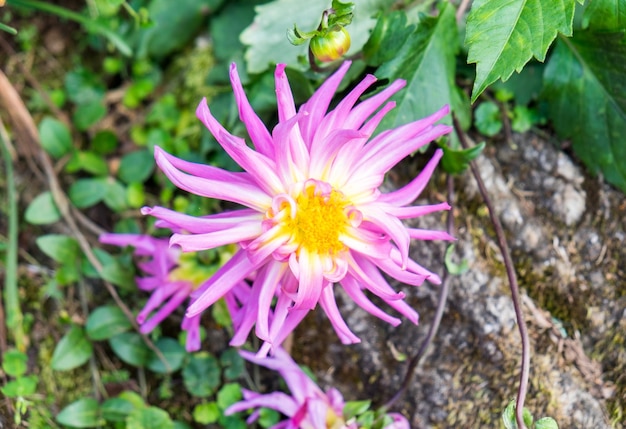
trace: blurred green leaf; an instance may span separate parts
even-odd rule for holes
[[[255,7],[257,13],[252,24],[246,28],[240,36],[240,40],[247,46],[245,56],[248,72],[254,74],[267,70],[270,64],[283,63],[302,69],[307,69],[308,65],[303,65],[298,60],[298,56],[306,56],[308,46],[305,44],[295,47],[291,45],[286,36],[286,29],[293,27],[294,23],[303,31],[315,30],[320,22],[322,13],[329,5],[328,0],[312,0],[305,2],[298,0],[277,0]],[[350,35],[352,43],[347,55],[352,55],[361,49],[369,37],[369,32],[376,24],[376,19],[372,18],[378,10],[384,10],[392,4],[392,0],[359,0],[351,25],[346,27]]]
[[[134,332],[124,332],[109,339],[109,343],[114,352],[120,359],[128,364],[138,367],[144,367],[148,361],[151,353],[150,349],[146,345],[140,335]]]
[[[507,80],[514,71],[520,71],[533,56],[540,61],[544,60],[548,49],[559,32],[569,37],[572,33],[572,26],[576,0],[475,0],[468,15],[465,44],[469,47],[467,63],[476,63],[476,78],[472,92],[472,103],[492,83],[498,79]]]
[[[50,191],[45,191],[37,196],[29,205],[26,210],[24,216],[26,221],[32,224],[37,225],[51,224],[57,221],[62,217],[55,203],[52,195]]]
[[[416,30],[406,41],[395,57],[381,66],[376,73],[377,78],[392,81],[401,78],[407,81],[406,87],[391,98],[398,103],[396,107],[385,116],[378,128],[379,130],[393,128],[427,116],[442,108],[446,104],[451,105],[452,110],[463,116],[469,108],[469,104],[461,99],[455,85],[455,56],[458,49],[458,38],[454,10],[451,5],[445,4],[437,18],[426,17],[421,21]],[[441,122],[451,124],[451,117],[446,117]]]
[[[220,410],[215,402],[209,402],[207,403],[202,403],[195,406],[193,410],[193,417],[194,421],[200,424],[206,425],[217,422],[218,419],[221,414]]]
[[[500,109],[496,103],[490,101],[486,101],[479,104],[474,113],[474,122],[476,127],[481,134],[491,137],[499,133],[503,126]]]
[[[118,143],[117,136],[113,132],[109,130],[101,130],[96,133],[94,137],[91,141],[91,147],[94,152],[103,155],[107,155],[113,153],[117,147]]]
[[[228,380],[233,380],[239,378],[243,373],[245,369],[245,363],[243,359],[239,354],[237,349],[233,348],[229,348],[223,352],[220,356],[220,362],[223,369],[224,377]]]
[[[126,331],[132,328],[132,325],[124,313],[118,306],[112,305],[101,306],[92,311],[89,316],[86,323],[86,335],[92,340],[96,341],[105,340]]]
[[[72,265],[76,263],[79,255],[79,247],[77,241],[73,238],[65,235],[55,234],[49,234],[37,238],[36,243],[40,250],[58,263]]]
[[[93,353],[93,346],[85,334],[82,328],[74,324],[68,332],[64,335],[56,346],[51,361],[51,366],[54,370],[63,371],[73,369],[87,362]]]
[[[557,421],[550,417],[545,417],[540,419],[535,422],[535,429],[558,429],[558,426]]]
[[[513,131],[521,133],[527,132],[531,129],[533,125],[538,124],[539,118],[537,111],[521,105],[515,105],[512,112],[513,116],[511,123],[511,127]]]
[[[626,27],[626,0],[594,0],[588,2],[583,16],[582,24],[583,28],[592,30],[603,31],[623,31]]]
[[[73,153],[73,155],[69,162],[67,163],[65,168],[67,172],[72,173],[77,172],[82,170],[98,176],[105,176],[108,172],[108,166],[104,158],[99,154],[88,151],[78,151]]]
[[[82,178],[77,180],[70,186],[68,194],[71,201],[77,208],[85,208],[90,207],[102,201],[108,189],[106,178]]]
[[[88,428],[102,426],[106,422],[102,419],[98,402],[92,398],[83,398],[72,403],[67,406],[56,416],[56,420],[58,423],[72,427],[81,428]]]
[[[65,124],[51,117],[45,117],[39,124],[39,132],[41,145],[52,157],[59,158],[71,151],[73,147],[72,138],[69,130]]]
[[[237,383],[228,383],[223,385],[220,389],[217,394],[217,404],[220,409],[225,410],[231,405],[241,400],[242,396],[241,386]]]
[[[275,410],[267,408],[259,408],[259,417],[258,422],[260,426],[264,428],[268,428],[278,423],[281,417],[279,413]]]
[[[126,418],[135,408],[133,403],[125,399],[118,397],[110,398],[103,402],[101,408],[102,415],[105,420],[112,422],[124,422]]]
[[[157,428],[162,429],[174,429],[174,423],[166,411],[156,407],[149,407],[135,410],[126,418],[126,427],[134,429],[153,429]]]
[[[469,265],[467,260],[463,259],[460,264],[455,263],[452,259],[454,252],[455,245],[449,245],[445,253],[445,265],[448,272],[454,275],[461,275],[469,270]]]
[[[615,33],[596,33],[588,31],[579,31],[570,39],[560,38],[545,70],[545,86],[542,96],[547,102],[551,120],[559,136],[564,139],[571,139],[574,151],[593,173],[602,172],[605,179],[626,192],[626,146],[623,141],[626,134],[626,55],[626,43],[623,32]]]
[[[155,165],[154,156],[150,150],[145,149],[132,152],[125,155],[121,160],[118,176],[121,180],[127,184],[137,182],[142,183],[150,177],[154,169]]]
[[[5,352],[2,357],[2,368],[7,375],[14,377],[19,377],[25,374],[27,369],[27,364],[28,358],[26,354],[18,350],[12,349]]]
[[[189,361],[182,371],[184,385],[190,394],[197,397],[207,397],[211,395],[219,385],[221,372],[217,359],[206,352],[199,352],[192,355]]]
[[[380,13],[376,25],[363,49],[366,63],[370,66],[378,66],[394,58],[407,40],[415,30],[415,25],[409,25],[407,21],[407,15],[405,11],[392,11],[388,13]]]
[[[175,339],[164,337],[162,337],[154,344],[161,352],[169,366],[169,369],[165,367],[162,361],[152,352],[149,357],[147,364],[148,368],[154,372],[162,374],[175,372],[180,368],[187,354],[185,350]]]
[[[366,412],[370,408],[371,404],[371,400],[364,400],[360,401],[352,401],[346,402],[343,411],[343,416],[347,421],[362,414]]]
[[[29,376],[20,377],[15,380],[12,380],[0,387],[0,392],[7,397],[12,398],[26,397],[32,395],[36,393],[38,381],[38,377],[34,375]]]
[[[128,202],[126,196],[127,195],[126,188],[123,184],[111,177],[106,178],[106,186],[107,184],[106,192],[103,199],[104,203],[112,210],[119,213],[124,210],[128,209]]]
[[[77,104],[83,104],[91,102],[95,100],[102,100],[105,91],[105,87],[100,76],[84,68],[80,67],[66,74],[65,79],[65,85],[66,91],[70,100]]]
[[[107,110],[102,99],[94,99],[87,102],[83,103],[77,105],[73,115],[72,116],[72,121],[79,130],[84,131],[102,119],[107,114]]]

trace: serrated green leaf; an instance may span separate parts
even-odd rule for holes
[[[57,234],[48,234],[50,235],[41,236],[36,239],[36,243],[42,252],[57,262],[61,264],[71,265],[75,264],[79,254],[79,247],[77,241],[73,238],[65,235]]]
[[[53,223],[57,221],[62,217],[55,203],[52,195],[50,191],[45,191],[37,196],[29,205],[26,210],[24,216],[26,221],[35,225],[41,225]]]
[[[476,63],[476,78],[472,91],[472,103],[492,83],[498,79],[507,80],[515,70],[519,72],[533,56],[540,61],[544,60],[548,49],[559,32],[569,37],[572,33],[572,26],[576,0],[474,0],[468,17],[465,43],[468,47],[468,63]]]
[[[400,78],[407,80],[407,86],[391,98],[398,104],[385,117],[377,129],[390,129],[427,116],[442,108],[446,104],[452,105],[454,111],[466,110],[468,106],[463,106],[461,101],[455,94],[455,55],[458,49],[458,38],[454,10],[451,5],[445,4],[437,18],[427,17],[422,20],[415,31],[392,60],[384,64],[377,70],[376,75],[379,79],[387,78],[391,81]],[[449,124],[452,120],[448,117],[441,121]]]
[[[604,31],[619,31],[626,28],[626,0],[594,0],[588,2],[583,15],[582,23],[582,27],[586,29]]]
[[[51,117],[46,117],[40,122],[38,130],[39,130],[40,142],[43,148],[54,158],[60,158],[71,150],[73,146],[72,142],[72,138],[69,130],[65,124]]]
[[[263,73],[271,64],[280,63],[285,63],[302,70],[307,69],[309,65],[304,65],[298,61],[298,56],[306,55],[308,48],[307,44],[296,46],[291,45],[285,32],[295,24],[303,31],[308,31],[316,29],[321,20],[322,12],[330,6],[328,0],[312,0],[304,2],[300,0],[276,0],[256,7],[256,16],[252,24],[241,33],[240,39],[247,47],[245,55],[248,73]],[[369,31],[376,25],[376,19],[372,18],[378,10],[383,10],[393,2],[389,0],[360,0],[356,6],[352,22],[346,29],[350,34],[352,45],[347,55],[352,55],[361,49],[369,37]]]
[[[119,307],[111,305],[101,306],[92,311],[87,320],[86,325],[86,333],[89,338],[95,341],[104,340],[108,339],[123,332],[127,331],[132,327],[131,323]]]
[[[64,335],[56,346],[51,361],[51,366],[54,370],[61,371],[73,369],[87,362],[93,353],[93,346],[80,326],[73,325],[68,332]]]
[[[105,423],[100,414],[100,410],[98,402],[92,398],[83,398],[68,405],[56,416],[56,420],[58,423],[72,427],[81,428],[88,428],[101,426]]]
[[[149,407],[133,411],[126,419],[126,427],[134,429],[152,429],[156,428],[163,429],[174,429],[174,423],[166,411],[156,407]]]
[[[144,342],[141,336],[134,332],[125,332],[109,339],[109,343],[114,352],[120,359],[129,364],[137,367],[141,367],[145,366],[150,356],[151,352]]]
[[[211,395],[219,385],[221,372],[217,359],[208,353],[204,352],[198,352],[192,356],[182,372],[184,385],[190,394],[197,397],[207,397]]]
[[[25,374],[27,369],[27,364],[28,358],[26,354],[18,350],[13,349],[5,352],[2,358],[2,368],[7,375],[14,377],[19,377]]]
[[[103,200],[108,188],[106,178],[82,178],[84,179],[79,179],[70,186],[68,194],[71,201],[77,208],[86,208],[94,205]]]
[[[623,141],[626,134],[626,46],[623,33],[607,33],[577,32],[573,38],[559,40],[545,71],[545,85],[542,97],[546,100],[554,127],[561,138],[571,139],[573,148],[576,154],[588,167],[594,173],[602,172],[606,180],[626,192],[626,146]]]

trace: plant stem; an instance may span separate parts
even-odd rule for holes
[[[404,395],[409,386],[415,371],[425,356],[429,346],[436,335],[444,312],[449,292],[449,284],[450,276],[448,271],[444,270],[439,291],[438,303],[435,315],[426,337],[423,341],[417,353],[413,356],[409,362],[404,379],[398,391],[382,408],[388,409]],[[452,175],[448,174],[446,179],[447,189],[447,200],[450,204],[454,198],[454,185]],[[454,219],[453,210],[448,210],[446,229],[448,233],[452,235],[454,228]]]
[[[524,320],[519,289],[514,268],[502,226],[487,192],[486,188],[474,161],[470,161],[470,168],[478,186],[479,191],[488,209],[490,218],[496,234],[498,245],[503,257],[510,288],[513,303],[522,344],[522,358],[520,380],[516,402],[516,420],[519,429],[526,429],[523,420],[523,408],[528,385],[530,362],[530,344],[526,325]],[[453,114],[453,121],[455,130],[464,149],[469,147],[465,134],[459,124],[457,119]]]
[[[20,306],[17,282],[18,226],[18,218],[17,195],[15,188],[15,182],[13,168],[13,161],[9,144],[9,140],[3,124],[0,122],[0,144],[5,165],[7,195],[8,225],[7,244],[5,256],[5,269],[4,298],[6,310],[6,325],[13,335],[16,347],[20,351],[25,352],[26,348],[26,342],[23,327],[23,317]]]

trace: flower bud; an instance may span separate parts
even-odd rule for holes
[[[310,49],[316,59],[322,62],[330,62],[340,58],[347,52],[350,47],[350,37],[348,31],[342,27],[338,30],[333,30],[329,31],[323,36],[319,35],[312,38],[310,44]]]

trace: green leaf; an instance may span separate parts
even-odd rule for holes
[[[101,155],[105,155],[110,154],[117,148],[118,142],[117,136],[111,131],[107,130],[102,130],[97,133],[91,141],[91,147],[93,151]]]
[[[80,151],[74,153],[72,157],[65,167],[65,170],[70,173],[78,172],[82,170],[95,175],[103,176],[108,173],[108,166],[104,158],[99,154],[88,151]]]
[[[463,259],[460,264],[456,264],[456,263],[452,261],[452,256],[454,252],[454,245],[449,245],[445,253],[445,262],[446,268],[451,274],[456,275],[461,275],[469,270],[469,265],[467,260]]]
[[[62,217],[55,203],[52,195],[50,191],[45,191],[37,196],[29,205],[26,210],[24,216],[26,221],[32,224],[37,225],[51,224],[57,221]]]
[[[540,419],[535,422],[535,429],[558,429],[558,425],[555,419],[554,419],[550,417],[545,417]]]
[[[205,425],[216,422],[221,414],[220,410],[215,402],[209,402],[207,403],[202,403],[195,406],[193,410],[193,418],[195,422]]]
[[[455,150],[444,144],[440,144],[440,146],[444,152],[444,156],[441,164],[445,171],[451,174],[460,174],[468,168],[470,162],[481,154],[485,146],[484,141],[470,148]]]
[[[48,234],[50,235],[41,236],[36,239],[36,243],[42,252],[60,264],[64,264],[71,265],[75,264],[79,255],[79,247],[77,241],[73,238],[65,235],[55,234]]]
[[[260,426],[264,428],[268,428],[276,424],[280,421],[280,414],[275,410],[267,408],[259,408],[259,417],[258,422]]]
[[[248,73],[260,73],[266,70],[271,64],[284,63],[303,70],[308,68],[308,64],[304,65],[298,61],[298,56],[306,56],[309,45],[292,46],[286,36],[286,31],[295,24],[303,31],[315,30],[320,22],[323,11],[328,8],[329,4],[328,0],[312,0],[304,2],[300,0],[276,0],[269,3],[260,5],[255,8],[257,14],[252,24],[246,28],[240,36],[242,43],[247,46],[245,57]],[[383,10],[393,3],[391,0],[360,0],[357,5],[351,25],[346,28],[350,34],[352,44],[347,55],[352,55],[360,50],[368,39],[370,30],[376,25],[376,19],[372,18],[378,10]]]
[[[118,213],[128,208],[127,197],[127,191],[124,185],[118,181],[111,177],[108,177],[106,181],[107,188],[103,200],[107,207]]]
[[[233,348],[229,348],[220,355],[220,362],[223,369],[224,377],[228,380],[232,380],[236,379],[242,375],[245,369],[245,363],[243,359],[239,354],[237,349]]]
[[[184,368],[182,373],[184,385],[190,394],[197,397],[207,397],[211,395],[219,385],[221,372],[217,359],[206,352],[199,352],[191,356],[192,357]]]
[[[141,183],[148,179],[154,170],[155,163],[153,154],[148,150],[139,150],[125,155],[121,160],[118,176],[122,181],[128,184],[135,182],[139,182]]]
[[[140,409],[133,411],[126,419],[126,427],[134,429],[153,429],[157,428],[162,429],[174,429],[174,423],[166,411],[156,407],[147,407],[149,408]]]
[[[509,403],[503,412],[501,417],[506,429],[517,429],[517,426],[515,414],[515,400],[509,402]]]
[[[68,332],[64,335],[56,346],[51,361],[51,366],[54,370],[61,371],[73,369],[87,362],[93,353],[93,346],[85,334],[82,328],[74,324]]]
[[[220,409],[225,410],[231,405],[241,400],[242,396],[241,386],[237,383],[229,383],[222,386],[222,387],[217,394],[217,404]]]
[[[19,377],[25,374],[27,369],[27,364],[28,358],[26,354],[18,350],[12,349],[5,352],[3,356],[2,364],[2,368],[7,375],[14,377]]]
[[[88,428],[101,426],[105,423],[100,414],[100,410],[98,402],[92,398],[83,398],[68,405],[56,416],[56,420],[58,423],[72,427],[81,428]]]
[[[408,39],[396,56],[377,70],[376,75],[381,79],[385,78],[391,81],[401,78],[406,80],[407,86],[391,98],[398,104],[385,117],[377,129],[390,129],[427,116],[442,108],[446,104],[452,105],[452,111],[467,111],[468,107],[455,93],[455,55],[458,49],[458,38],[454,10],[451,5],[445,4],[437,18],[427,17],[422,20],[415,31]],[[451,117],[446,117],[441,122],[451,124]]]
[[[39,132],[41,145],[52,157],[59,158],[69,152],[73,147],[72,138],[69,130],[65,124],[51,117],[46,117],[39,123]]]
[[[108,421],[115,422],[123,422],[130,413],[136,409],[135,405],[131,402],[125,399],[119,397],[107,399],[102,405],[101,408],[103,418]]]
[[[104,97],[105,87],[100,76],[84,68],[80,67],[66,74],[65,79],[65,86],[68,96],[74,103],[79,104],[89,103],[94,100],[100,100]]]
[[[103,200],[108,188],[106,178],[84,178],[79,179],[70,186],[68,195],[72,203],[79,208],[86,208],[94,205]]]
[[[607,33],[577,32],[573,38],[559,40],[545,71],[545,85],[542,97],[546,100],[554,127],[561,138],[571,140],[574,151],[593,173],[602,172],[606,180],[626,192],[626,146],[624,142],[626,131],[626,46],[623,33]]]
[[[211,20],[210,32],[213,43],[213,51],[216,58],[223,60],[227,63],[234,58],[238,53],[242,53],[244,46],[241,42],[238,37],[232,37],[232,34],[239,34],[254,20],[254,2],[228,2],[220,14]]]
[[[105,340],[128,330],[133,327],[131,323],[120,308],[114,305],[109,305],[105,306],[101,306],[92,311],[87,320],[86,325],[86,333],[89,338],[94,341]]]
[[[364,413],[370,408],[371,404],[371,400],[364,400],[360,401],[352,401],[346,402],[343,411],[343,415],[346,420],[349,420],[358,416]]]
[[[18,398],[27,396],[32,395],[36,393],[38,381],[38,377],[34,375],[28,376],[20,377],[15,380],[7,382],[4,386],[0,387],[0,392],[7,397],[14,398]]]
[[[475,111],[474,118],[475,124],[480,133],[486,136],[492,137],[499,133],[503,126],[500,109],[495,102],[487,101],[479,104]]]
[[[177,371],[181,367],[187,353],[183,347],[175,340],[171,338],[162,337],[155,344],[162,354],[169,366],[169,369],[165,367],[162,361],[152,352],[147,363],[148,368],[154,372],[163,374]]]
[[[109,344],[117,356],[123,361],[129,364],[137,367],[141,367],[145,366],[150,356],[151,351],[144,342],[143,338],[138,334],[134,332],[125,332],[109,339]]]
[[[626,28],[626,0],[594,0],[588,2],[583,17],[582,24],[583,28],[587,29],[603,31],[619,31]]]
[[[368,40],[363,48],[363,53],[366,61],[369,66],[378,66],[385,62],[393,59],[397,54],[400,49],[415,30],[415,25],[408,25],[407,20],[407,15],[405,11],[393,11],[389,13],[381,13],[375,26]]]
[[[72,120],[78,129],[82,131],[86,130],[103,118],[106,114],[107,110],[102,99],[94,99],[84,103],[77,105],[75,112],[72,116]]]
[[[507,80],[515,70],[519,72],[533,56],[543,62],[548,49],[559,32],[567,36],[571,35],[576,0],[474,0],[468,17],[465,42],[468,47],[468,63],[476,63],[476,79],[473,87],[471,99],[473,103],[489,85],[498,79]]]

